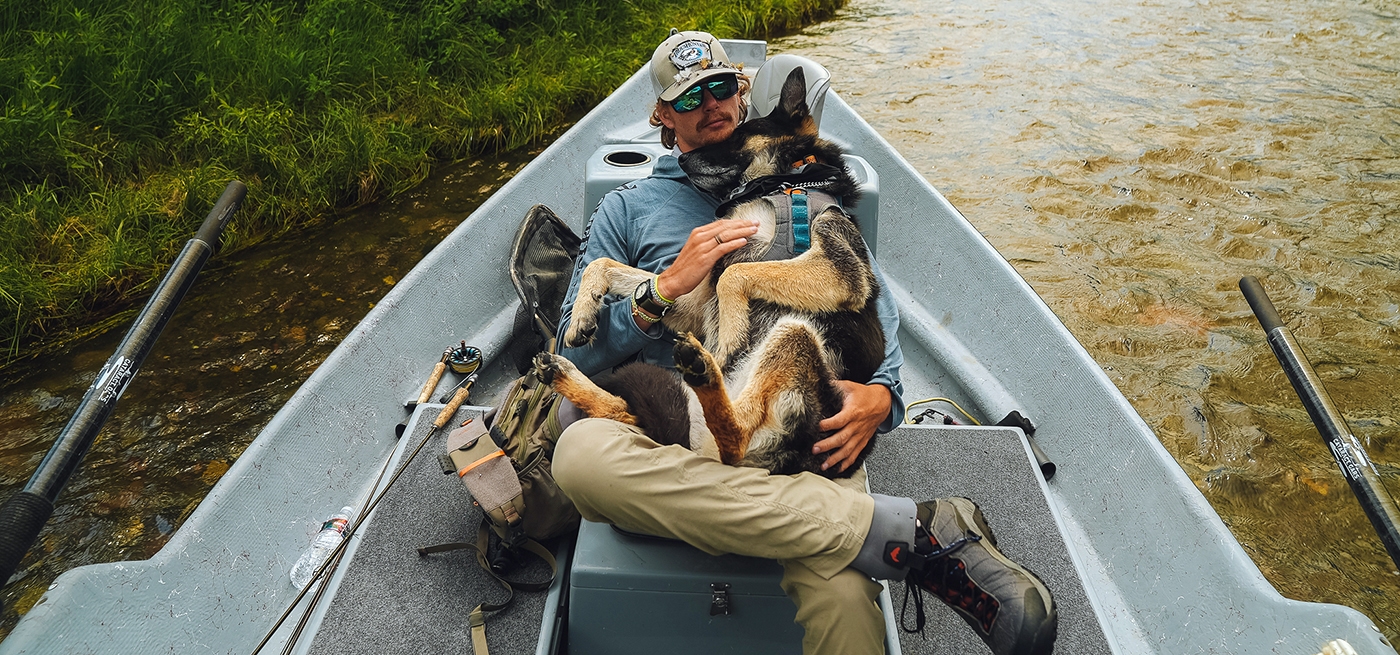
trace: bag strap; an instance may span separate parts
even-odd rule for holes
[[[490,655],[485,632],[485,613],[501,611],[513,604],[515,588],[529,592],[546,591],[557,577],[558,569],[556,560],[551,552],[533,539],[525,538],[519,546],[539,557],[550,567],[550,578],[541,582],[510,582],[496,573],[489,564],[487,554],[491,529],[489,521],[483,517],[475,543],[465,542],[446,543],[417,549],[420,557],[437,553],[466,549],[475,551],[477,563],[488,575],[505,588],[508,597],[500,603],[481,603],[469,613],[469,621],[475,655]]]

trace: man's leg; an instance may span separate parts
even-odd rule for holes
[[[874,505],[870,496],[856,489],[857,483],[839,485],[815,475],[773,476],[760,469],[728,466],[676,446],[659,446],[633,426],[592,418],[570,426],[556,446],[553,472],[558,483],[588,520],[611,522],[625,529],[683,540],[712,554],[731,553],[778,559],[785,568],[781,586],[797,606],[796,620],[804,629],[804,653],[811,655],[883,654],[884,619],[875,601],[882,587],[868,576],[846,566],[863,545]]]
[[[792,561],[813,572],[807,579],[788,566],[783,585],[798,605],[799,622],[808,631],[803,644],[808,653],[825,652],[828,636],[846,628],[862,634],[882,634],[868,617],[879,617],[878,611],[867,612],[870,594],[851,590],[852,581],[837,574],[870,575],[884,579],[907,577],[907,583],[940,598],[961,615],[997,655],[1037,655],[1051,652],[1057,631],[1057,615],[1049,590],[1032,572],[1001,555],[978,507],[971,500],[956,498],[922,502],[860,493],[816,475],[774,476],[760,469],[728,466],[676,446],[660,446],[632,426],[599,419],[586,419],[569,426],[560,437],[553,464],[554,478],[586,519],[611,522],[623,528],[681,540],[712,554],[730,553]],[[879,649],[880,640],[875,637],[869,648]]]
[[[677,446],[659,446],[635,427],[601,419],[584,419],[568,427],[558,441],[553,462],[554,478],[586,519],[613,523],[625,529],[679,539],[711,554],[729,553],[783,560],[800,560],[816,574],[829,579],[847,567],[861,549],[871,522],[875,503],[869,495],[841,487],[818,475],[773,476],[761,469],[727,466]]]
[[[826,580],[798,561],[787,560],[781,562],[785,568],[781,586],[798,607],[796,621],[804,628],[803,651],[807,655],[831,653],[853,655],[883,655],[884,651],[885,622],[877,602],[882,586],[861,572],[849,567]]]

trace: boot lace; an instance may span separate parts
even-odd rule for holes
[[[928,562],[923,570],[911,569],[906,577],[905,591],[901,609],[900,628],[908,633],[918,633],[926,639],[923,631],[926,621],[923,594],[926,590],[940,598],[954,608],[974,618],[985,633],[989,633],[999,608],[999,602],[980,588],[967,576],[964,562],[950,557],[969,543],[982,540],[980,536],[971,533],[945,546],[941,546],[925,556]],[[911,629],[907,624],[908,605],[912,594],[914,601],[916,624]],[[920,524],[917,530],[934,544],[939,544]]]

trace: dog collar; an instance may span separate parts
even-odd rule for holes
[[[838,181],[843,173],[842,169],[828,164],[817,163],[814,158],[812,163],[803,162],[800,169],[790,173],[767,176],[754,179],[733,190],[716,209],[715,216],[722,216],[736,205],[755,198],[779,192],[785,189],[795,188],[820,190]]]
[[[816,159],[815,156],[809,154],[803,159],[795,162],[789,167],[795,172],[801,173],[806,165],[816,163]]]

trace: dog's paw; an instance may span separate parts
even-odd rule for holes
[[[563,357],[549,353],[539,353],[534,360],[534,367],[537,377],[546,384],[552,385],[556,379],[567,376],[576,369],[570,361]]]
[[[692,387],[711,386],[718,386],[717,368],[700,343],[690,332],[678,337],[673,350],[673,355],[676,368],[682,375],[685,382]]]
[[[592,317],[577,318],[571,322],[564,336],[564,344],[568,347],[581,347],[591,342],[597,331],[596,319]]]

